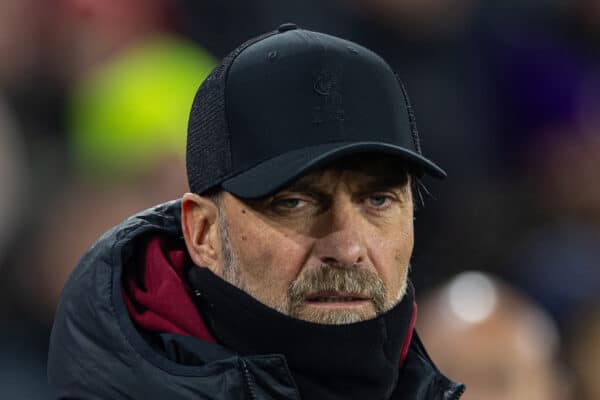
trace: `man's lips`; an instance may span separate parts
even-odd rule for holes
[[[338,306],[361,305],[365,303],[370,302],[370,298],[359,294],[335,292],[322,292],[320,293],[315,293],[307,296],[305,302],[310,305],[323,306]]]

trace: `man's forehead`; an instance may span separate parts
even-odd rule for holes
[[[408,182],[409,170],[406,164],[397,158],[385,155],[360,155],[348,156],[330,163],[315,170],[309,171],[281,190],[300,190],[306,188],[328,185],[343,177],[348,183],[363,187],[378,186],[405,186]]]

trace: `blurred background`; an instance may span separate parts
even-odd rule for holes
[[[446,169],[450,177],[444,182],[425,180],[430,195],[417,213],[412,275],[420,300],[419,329],[434,358],[448,375],[470,386],[464,399],[600,399],[600,164],[600,1],[592,0],[308,0],[1,0],[0,13],[0,393],[3,398],[46,399],[45,364],[49,331],[62,285],[79,258],[101,233],[136,211],[179,196],[187,189],[184,158],[187,117],[194,92],[216,62],[244,40],[290,21],[307,28],[345,37],[375,50],[391,64],[408,87],[426,153]]]

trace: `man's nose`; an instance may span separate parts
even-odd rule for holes
[[[323,263],[337,263],[347,265],[351,265],[365,263],[367,256],[367,248],[364,239],[365,235],[361,227],[361,217],[358,210],[354,208],[350,202],[339,204],[334,204],[326,214],[322,234],[317,240],[313,249],[314,255]]]

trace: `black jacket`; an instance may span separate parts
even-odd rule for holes
[[[155,350],[135,327],[129,316],[121,294],[121,277],[124,270],[133,266],[136,245],[146,236],[160,233],[181,237],[180,218],[180,201],[172,201],[135,215],[104,234],[82,259],[65,286],[57,311],[51,337],[48,364],[48,377],[53,399],[255,399],[300,399],[283,355],[267,355],[242,357],[219,345],[207,343],[191,337],[172,335],[174,343],[205,362],[202,366],[191,366],[174,362],[163,353]],[[403,389],[394,399],[435,400],[458,399],[464,390],[464,386],[451,382],[438,371],[426,353],[417,335],[414,335],[406,362],[400,371],[399,384]]]

